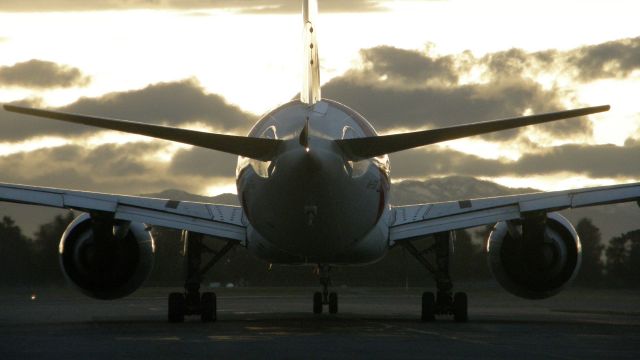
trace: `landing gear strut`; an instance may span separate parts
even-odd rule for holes
[[[168,318],[169,322],[183,322],[186,315],[200,315],[202,322],[214,322],[217,318],[217,300],[215,292],[208,292],[200,293],[200,286],[204,274],[214,266],[236,243],[229,241],[219,250],[214,250],[205,245],[203,240],[204,236],[198,233],[194,233],[183,230],[181,239],[184,245],[184,250],[186,274],[186,279],[184,287],[185,291],[181,293],[178,292],[169,294],[168,307]],[[212,253],[213,257],[202,267],[202,255],[205,253]]]
[[[338,296],[336,292],[329,292],[328,288],[330,284],[330,266],[326,265],[318,265],[316,272],[319,277],[320,282],[323,288],[323,292],[315,292],[313,298],[313,310],[314,314],[321,314],[323,310],[323,305],[328,305],[330,314],[336,314],[338,311]]]
[[[421,319],[424,322],[435,321],[435,315],[453,315],[455,321],[460,322],[468,322],[467,297],[466,293],[460,292],[454,294],[452,291],[453,287],[449,271],[449,259],[454,237],[454,232],[442,232],[434,234],[434,243],[430,246],[423,250],[418,250],[413,243],[407,241],[399,242],[410,253],[432,274],[436,283],[437,292],[435,297],[432,292],[424,292],[422,296]],[[429,254],[434,254],[435,260],[435,266],[428,258]]]

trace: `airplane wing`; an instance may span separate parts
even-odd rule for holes
[[[145,224],[196,232],[227,240],[243,242],[246,240],[246,224],[242,210],[239,206],[221,205],[143,197],[98,193],[23,185],[0,183],[0,201],[28,204],[70,209],[86,212],[95,212],[112,214],[116,220],[122,220],[145,223]]]
[[[390,240],[392,244],[398,241],[415,239],[439,232],[462,229],[494,223],[501,221],[520,219],[527,215],[542,212],[551,212],[565,209],[635,201],[640,205],[640,183],[587,188],[574,190],[536,193],[435,203],[392,207],[393,215],[390,227]]]

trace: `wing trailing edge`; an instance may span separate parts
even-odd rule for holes
[[[610,109],[609,105],[598,106],[527,116],[518,117],[474,123],[444,128],[405,133],[371,137],[355,138],[335,140],[336,144],[341,148],[346,159],[356,161],[423,146],[456,139],[537,124],[539,124],[606,111]]]
[[[249,137],[211,133],[158,125],[122,120],[90,116],[11,105],[2,105],[6,111],[80,124],[141,135],[178,142],[246,157],[263,161],[269,161],[276,155],[282,140]]]

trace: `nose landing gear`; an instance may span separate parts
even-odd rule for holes
[[[323,292],[315,292],[313,298],[313,314],[321,314],[323,310],[323,305],[328,305],[330,315],[331,314],[336,314],[338,311],[338,296],[336,292],[329,292],[328,288],[330,284],[330,266],[326,265],[318,265],[315,271],[318,276],[321,284],[323,288]]]

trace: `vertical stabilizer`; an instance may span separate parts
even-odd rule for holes
[[[304,103],[312,105],[321,100],[320,79],[320,73],[318,51],[318,47],[315,28],[318,10],[317,0],[303,0],[303,11],[304,32],[303,34],[304,48],[303,88],[301,92],[300,100]]]

